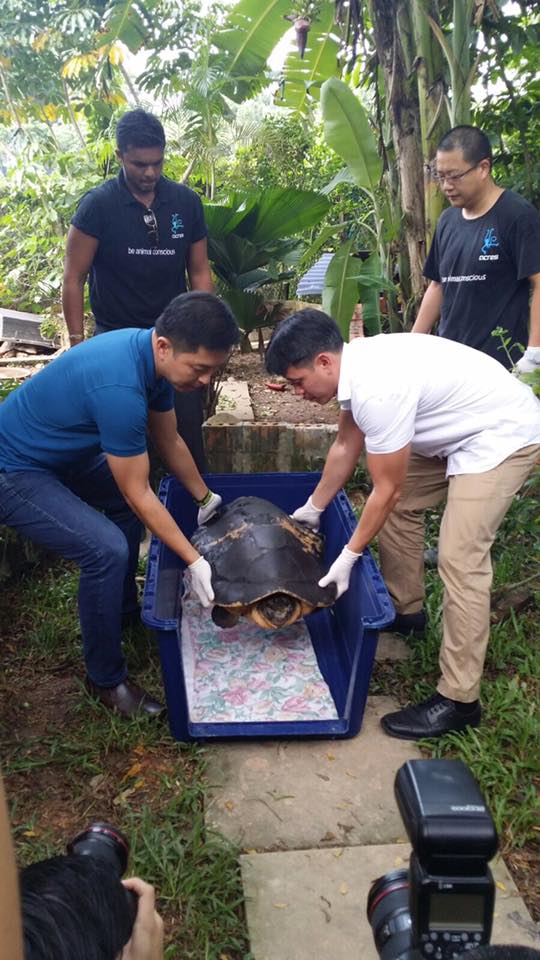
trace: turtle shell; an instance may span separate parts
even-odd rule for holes
[[[212,581],[216,605],[248,616],[265,625],[278,627],[281,617],[260,619],[256,616],[258,603],[274,597],[273,603],[277,612],[288,596],[297,600],[295,619],[318,607],[330,606],[335,601],[335,585],[320,588],[317,581],[326,573],[322,561],[324,538],[293,520],[288,514],[267,500],[251,497],[241,497],[226,505],[206,523],[198,527],[190,541],[212,566]]]

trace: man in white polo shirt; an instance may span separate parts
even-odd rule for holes
[[[443,639],[440,655],[441,678],[434,697],[382,718],[386,733],[404,739],[416,739],[479,725],[481,713],[478,693],[489,636],[489,609],[492,575],[490,549],[497,531],[514,497],[540,457],[540,405],[530,389],[511,375],[495,359],[460,343],[421,334],[392,334],[354,340],[345,346],[335,322],[317,310],[304,310],[286,319],[275,331],[267,351],[266,364],[269,372],[285,376],[299,395],[324,405],[337,394],[341,408],[337,437],[328,454],[322,476],[306,504],[292,515],[317,530],[321,513],[352,474],[364,445],[373,487],[351,539],[320,584],[336,583],[338,596],[348,588],[351,570],[372,538],[379,533],[381,567],[401,625],[423,619],[423,510],[446,499],[439,544],[439,571],[444,584]]]

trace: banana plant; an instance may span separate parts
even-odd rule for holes
[[[375,240],[375,249],[367,262],[360,266],[358,259],[353,257],[353,242],[349,239],[334,255],[326,275],[323,303],[336,321],[346,340],[354,307],[359,298],[364,306],[364,322],[369,333],[380,332],[379,290],[391,288],[389,245],[397,234],[399,226],[393,219],[387,199],[381,196],[380,187],[383,171],[376,141],[365,110],[349,86],[336,78],[329,78],[321,87],[321,104],[325,141],[345,161],[346,167],[328,186],[329,191],[341,181],[353,182],[369,196],[373,207],[373,224],[370,228]]]

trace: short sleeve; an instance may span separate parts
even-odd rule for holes
[[[192,233],[190,240],[190,243],[195,243],[207,236],[208,233],[205,221],[203,204],[200,198],[196,193],[192,191],[193,210]]]
[[[540,272],[540,215],[532,206],[528,206],[515,220],[510,231],[511,255],[516,268],[517,278],[520,281]]]
[[[95,190],[91,190],[82,197],[71,220],[71,224],[83,232],[99,240],[103,236],[105,221],[103,208]]]
[[[144,397],[131,387],[108,385],[94,389],[89,397],[90,408],[99,432],[100,442],[103,452],[122,457],[136,456],[147,451],[147,405]]]
[[[365,435],[365,446],[368,453],[379,454],[394,453],[406,446],[414,438],[418,398],[415,391],[411,391],[409,384],[408,388],[394,390],[390,396],[384,393],[373,392],[370,396],[357,405],[353,399],[353,416],[357,425]]]
[[[157,381],[156,386],[150,395],[148,403],[148,408],[157,412],[166,412],[174,408],[174,389],[164,378]]]

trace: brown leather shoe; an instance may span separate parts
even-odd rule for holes
[[[107,707],[125,716],[131,716],[138,713],[143,713],[153,716],[162,715],[165,709],[164,705],[155,700],[145,691],[126,678],[122,683],[114,687],[104,687],[96,685],[87,676],[86,685],[91,695],[97,698]]]

